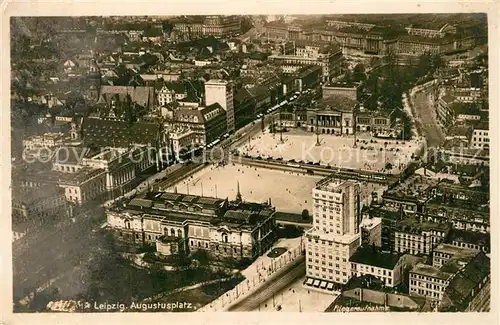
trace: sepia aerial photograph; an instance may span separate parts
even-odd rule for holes
[[[345,312],[403,312],[407,313],[490,312],[490,163],[488,49],[488,14],[483,13],[324,14],[316,15],[73,16],[10,16],[10,127],[13,313],[224,312],[228,311],[332,313]]]

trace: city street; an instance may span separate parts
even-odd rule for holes
[[[272,295],[280,291],[288,285],[298,278],[302,277],[305,273],[305,261],[303,260],[293,265],[287,270],[285,274],[278,278],[273,281],[267,281],[262,287],[258,289],[251,295],[247,298],[229,308],[229,311],[251,311],[257,309],[261,303],[262,304],[270,298],[272,299]]]
[[[424,135],[427,142],[427,147],[435,147],[441,145],[444,140],[444,136],[443,132],[436,122],[435,103],[433,99],[433,94],[431,94],[435,91],[431,87],[431,89],[424,90],[413,94],[411,99],[413,104],[414,110],[414,115],[415,119],[419,122],[423,129]]]

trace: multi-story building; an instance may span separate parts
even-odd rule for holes
[[[14,223],[21,223],[25,221],[42,221],[46,218],[66,213],[67,207],[66,199],[63,190],[54,184],[47,184],[36,188],[30,187],[13,187],[12,194],[12,218]]]
[[[226,111],[227,125],[227,131],[236,131],[235,123],[234,108],[233,89],[233,85],[229,82],[225,80],[210,80],[205,83],[205,105],[208,106],[217,103]]]
[[[453,124],[455,118],[455,114],[453,108],[453,104],[456,99],[454,96],[448,95],[440,97],[436,106],[436,119],[439,124],[443,129],[447,129],[451,125]]]
[[[349,181],[337,181],[327,178],[318,184],[313,190],[313,227],[305,235],[307,241],[306,252],[306,271],[307,279],[305,284],[313,287],[330,290],[335,286],[347,283],[351,276],[351,266],[349,260],[361,243],[360,222],[360,211],[359,184]]]
[[[439,181],[425,178],[421,175],[413,175],[403,182],[391,187],[383,193],[382,197],[385,205],[392,208],[401,209],[407,213],[411,213],[422,212],[425,204],[429,196],[431,187]]]
[[[388,287],[392,287],[401,283],[403,279],[404,261],[402,254],[381,251],[375,247],[370,245],[369,245],[359,247],[349,260],[351,265],[351,274],[353,277],[358,276],[370,275],[380,280]]]
[[[490,310],[490,301],[491,271],[490,258],[485,255],[484,252],[478,252],[471,261],[462,261],[458,260],[458,263],[454,263],[454,269],[458,270],[450,280],[438,307],[438,311],[478,312]],[[453,265],[449,265],[450,270]]]
[[[172,147],[174,158],[177,162],[181,160],[182,153],[189,150],[192,146],[198,144],[201,146],[204,142],[198,133],[194,130],[188,127],[178,127],[169,131],[169,138],[172,144]]]
[[[82,159],[82,165],[97,169],[103,169],[106,173],[106,190],[111,197],[118,197],[130,191],[135,186],[134,181],[137,176],[151,169],[156,164],[155,158],[151,151],[146,147],[139,147],[131,150],[111,148],[104,148],[98,153],[89,155]]]
[[[64,188],[66,199],[68,201],[78,205],[83,205],[94,200],[101,200],[106,198],[102,195],[106,192],[106,171],[102,169],[96,169],[89,167],[84,167],[73,173],[69,173],[61,174],[59,181],[59,186]]]
[[[188,253],[201,249],[205,250],[218,257],[237,259],[254,259],[269,249],[275,241],[275,211],[271,206],[263,204],[239,202],[230,202],[225,199],[161,192],[153,192],[134,198],[123,207],[107,211],[107,218],[109,226],[120,241],[139,246],[146,245],[152,245],[161,246],[165,244],[165,237],[181,239],[182,245],[175,245]],[[159,240],[162,245],[157,245]]]
[[[424,37],[435,38],[441,38],[445,36],[445,35],[449,33],[453,34],[456,33],[456,27],[451,25],[447,23],[446,23],[439,29],[423,28],[423,26],[411,25],[405,28],[407,31],[409,35],[426,36]]]
[[[357,100],[358,96],[359,88],[360,85],[357,83],[349,83],[345,82],[343,83],[329,83],[322,86],[322,97],[325,98],[336,96],[342,96],[347,97],[353,100]]]
[[[392,135],[396,138],[396,132],[397,130],[391,122],[389,114],[381,112],[374,112],[368,111],[364,109],[360,109],[356,114],[356,132],[369,132],[375,135]]]
[[[489,126],[487,122],[480,122],[475,125],[471,139],[470,146],[471,148],[478,149],[489,149],[490,145]]]
[[[382,247],[382,218],[378,217],[368,218],[363,218],[361,223],[362,239],[362,243],[368,245],[374,245],[377,247]]]
[[[62,174],[64,178],[71,177],[67,174],[73,174],[77,175],[81,170],[90,168],[97,170],[103,170],[105,173],[105,190],[110,198],[118,197],[131,190],[134,186],[133,182],[136,178],[136,176],[154,167],[156,160],[156,153],[145,147],[137,147],[132,149],[103,147],[99,149],[93,149],[81,147],[60,147],[53,158],[52,169],[55,171]],[[67,198],[72,194],[78,194],[72,190],[68,188]],[[73,202],[77,196],[71,195]]]
[[[422,222],[410,216],[401,221],[394,233],[395,241],[395,246],[394,248],[396,252],[407,253],[414,255],[420,255],[418,254],[428,255],[431,253],[434,247],[444,241],[451,228],[451,224],[446,223]]]
[[[469,231],[457,229],[452,229],[449,235],[447,242],[456,247],[467,248],[484,251],[486,254],[490,253],[491,248],[490,235],[489,233],[484,233],[476,231]]]
[[[158,91],[157,98],[158,103],[160,106],[164,106],[173,102],[179,100],[183,99],[187,97],[187,92],[183,84],[170,83],[165,85]]]
[[[23,139],[23,148],[26,150],[31,151],[43,148],[51,149],[59,146],[63,144],[64,134],[62,133],[46,133],[42,135],[33,136]]]
[[[312,108],[307,111],[307,118],[305,127],[311,132],[314,132],[324,134],[335,134],[339,135],[344,134],[354,134],[354,110],[357,102],[347,97],[337,96],[319,100]]]
[[[441,244],[434,248],[432,255],[432,266],[439,268],[448,262],[452,258],[464,255],[468,255],[473,254],[472,250],[468,248],[464,248],[455,246],[448,244]]]
[[[203,35],[203,16],[190,16],[183,19],[175,19],[173,22],[173,28],[172,32],[175,39],[182,40],[189,40],[201,38]]]
[[[278,21],[273,21],[264,25],[264,37],[268,40],[278,41],[291,40],[297,40],[303,32],[302,28],[299,26],[289,25],[285,23]]]
[[[489,233],[490,229],[490,217],[489,204],[476,204],[475,209],[472,209],[469,202],[458,203],[453,205],[448,203],[444,203],[440,201],[431,200],[425,204],[425,219],[434,222],[450,222],[453,226],[454,229],[469,231],[477,231],[483,233]]]
[[[175,134],[180,132],[180,133],[190,137],[193,146],[202,147],[211,143],[218,139],[228,131],[227,122],[227,113],[219,103],[214,103],[204,107],[182,107],[175,110],[173,116],[173,120],[166,123],[166,130],[168,134],[172,133]],[[191,130],[193,133],[188,134],[181,130]],[[173,137],[179,139],[179,135],[173,135]]]
[[[418,295],[423,296],[436,301],[442,300],[444,292],[452,277],[452,273],[445,272],[434,266],[421,263],[419,263],[409,272],[409,289],[410,295]]]
[[[238,16],[224,16],[219,15],[215,16],[207,16],[204,20],[202,27],[202,31],[204,35],[211,35],[219,37],[224,37],[237,34],[241,32],[241,18]]]
[[[342,51],[338,46],[332,45],[306,45],[309,43],[305,43],[301,46],[297,47],[294,55],[280,55],[282,54],[268,56],[268,59],[281,66],[283,70],[295,71],[297,66],[319,65],[322,69],[322,77],[323,81],[328,81],[333,76],[339,75],[341,64],[343,60]]]
[[[196,16],[173,19],[173,33],[175,38],[179,40],[191,40],[200,38],[204,36],[208,36],[225,37],[237,34],[241,32],[241,17],[237,16],[224,16],[219,15],[215,16]]]
[[[409,273],[409,287],[410,295],[422,296],[432,301],[432,305],[438,310],[473,311],[484,311],[489,309],[489,298],[490,260],[482,251],[462,250],[463,251],[450,258],[446,262],[440,266],[429,265],[421,263],[417,264]]]

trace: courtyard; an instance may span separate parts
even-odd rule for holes
[[[320,176],[306,175],[284,171],[280,171],[263,168],[259,168],[236,164],[231,164],[223,166],[210,165],[184,180],[165,190],[172,192],[176,190],[179,193],[208,196],[208,197],[229,198],[230,201],[236,199],[238,183],[243,201],[262,203],[271,201],[271,205],[278,211],[290,213],[300,213],[305,209],[312,211],[311,199],[312,195],[312,190],[317,182],[323,178]]]
[[[271,133],[267,130],[258,134],[238,148],[240,154],[256,157],[282,159],[286,161],[293,160],[297,162],[305,162],[318,163],[325,166],[348,168],[378,172],[400,173],[409,162],[413,154],[424,144],[424,140],[420,138],[406,141],[387,139],[376,139],[365,133],[358,135],[355,142],[354,136],[340,136],[319,134],[319,145],[317,145],[317,135],[301,130],[293,129],[282,134],[276,133]],[[390,168],[386,170],[388,163]]]

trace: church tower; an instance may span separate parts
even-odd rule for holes
[[[242,197],[240,191],[239,180],[237,183],[237,188],[236,201],[239,202],[237,203],[242,202]]]
[[[97,102],[99,98],[101,85],[101,72],[96,60],[95,57],[90,60],[88,72],[89,89],[89,99],[94,102]]]

